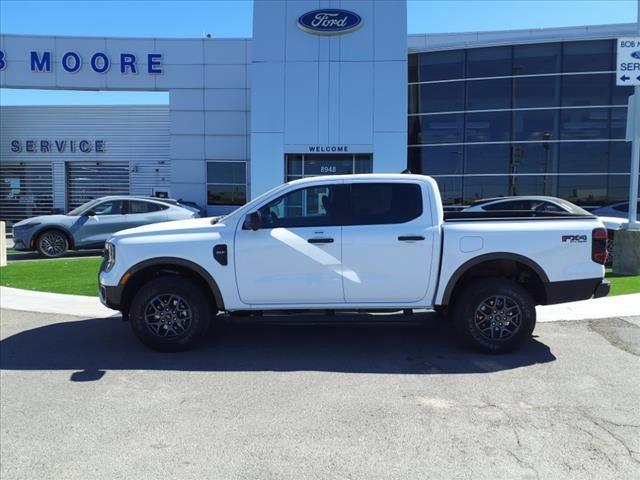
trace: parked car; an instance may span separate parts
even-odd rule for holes
[[[116,233],[107,243],[99,277],[101,301],[110,308],[121,311],[140,340],[154,350],[183,350],[198,342],[219,311],[241,316],[251,312],[290,311],[363,310],[432,308],[447,312],[460,333],[475,347],[495,354],[515,349],[532,336],[536,320],[535,306],[605,296],[610,288],[604,277],[606,231],[597,217],[581,212],[530,212],[524,221],[521,212],[456,212],[444,215],[438,186],[430,176],[403,174],[365,174],[307,178],[280,185],[219,220],[204,219],[140,227]]]
[[[589,214],[589,212],[566,200],[555,197],[543,196],[511,196],[509,197],[499,197],[479,200],[463,210],[468,212],[477,211],[519,211],[556,212],[561,212],[585,214]],[[607,265],[611,265],[614,254],[614,242],[615,232],[620,229],[625,222],[623,219],[605,215],[597,212],[601,210],[605,212],[611,211],[607,209],[598,209],[590,213],[598,216],[607,230],[608,235],[607,244],[608,256]],[[628,203],[626,205],[628,209]]]
[[[175,200],[146,197],[120,196],[110,196],[92,200],[72,210],[65,215],[44,215],[23,220],[13,225],[14,250],[37,251],[45,257],[53,258],[62,256],[69,250],[103,248],[106,240],[117,231],[148,224],[177,220],[197,218],[199,214],[192,209],[184,208]]]
[[[598,216],[611,217],[615,217],[624,219],[628,219],[629,207],[629,202],[619,202],[604,206],[599,208],[592,211],[592,213]],[[640,201],[639,199],[637,209],[637,220],[640,220]]]

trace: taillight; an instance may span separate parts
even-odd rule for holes
[[[606,229],[602,228],[597,228],[592,231],[592,260],[599,264],[605,265],[607,260],[608,254],[606,247],[607,247],[607,242],[608,234]]]

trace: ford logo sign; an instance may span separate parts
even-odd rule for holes
[[[631,53],[630,56],[636,59],[640,59],[640,51],[635,51]]]
[[[337,9],[323,9],[308,12],[302,15],[298,19],[298,24],[299,28],[308,33],[320,35],[336,35],[349,33],[359,28],[362,24],[362,18],[355,13],[347,10]]]

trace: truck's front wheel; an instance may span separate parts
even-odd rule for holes
[[[523,287],[516,283],[505,279],[494,278],[488,279],[484,278],[467,284],[457,298],[454,308],[454,319],[457,328],[474,347],[488,353],[503,353],[515,350],[526,340],[530,337],[535,326],[536,318],[535,303],[532,297]]]
[[[129,311],[129,319],[134,333],[145,345],[154,350],[163,351],[182,351],[191,348],[204,334],[211,320],[212,310],[205,293],[200,286],[188,278],[171,276],[163,276],[152,280],[142,286],[134,296]]]

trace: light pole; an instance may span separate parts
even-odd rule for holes
[[[640,225],[637,220],[638,186],[638,178],[640,170],[640,126],[638,125],[640,112],[640,86],[634,86],[634,104],[635,122],[634,135],[632,141],[632,150],[630,184],[629,197],[628,222],[628,230],[640,230]],[[640,37],[640,0],[637,1],[637,28],[638,37]]]
[[[543,195],[548,195],[548,180],[549,158],[549,152],[550,146],[549,141],[552,136],[551,132],[545,131],[543,134],[543,141],[544,139],[543,147],[545,151],[544,169],[543,186]]]

